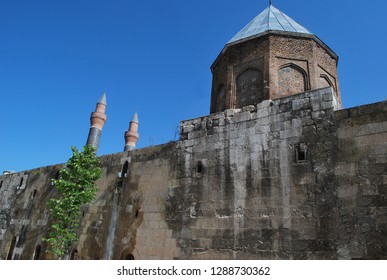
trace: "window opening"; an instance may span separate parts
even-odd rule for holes
[[[40,256],[41,252],[41,245],[37,245],[35,249],[34,258],[32,259],[37,260],[38,260]]]
[[[36,195],[37,191],[36,189],[35,189],[32,194],[31,199],[34,199]]]
[[[297,163],[306,161],[307,159],[307,145],[302,143],[298,145],[296,149],[296,161]]]
[[[22,187],[24,179],[24,177],[22,177],[18,186],[17,187],[18,190]]]
[[[129,163],[130,162],[126,161],[125,162],[122,169],[122,177],[126,177],[127,172],[128,174],[128,169]]]
[[[135,260],[134,256],[132,255],[134,254],[129,254],[125,256],[125,260]]]
[[[203,169],[203,166],[201,161],[200,160],[197,164],[197,173],[202,173]]]
[[[74,260],[77,259],[78,255],[78,253],[77,249],[73,249],[75,250],[72,250],[70,257],[70,260]]]
[[[15,235],[12,239],[8,253],[7,258],[7,260],[12,260],[14,248],[16,244],[16,239],[17,239]]]

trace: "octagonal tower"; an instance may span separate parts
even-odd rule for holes
[[[220,112],[226,109],[243,107],[256,104],[268,99],[275,99],[307,91],[331,86],[336,93],[337,101],[341,106],[341,102],[337,70],[338,56],[315,35],[272,5],[270,5],[249,23],[228,42],[211,67],[213,76],[210,113]]]

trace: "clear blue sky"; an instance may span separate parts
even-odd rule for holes
[[[0,90],[1,94],[0,171],[7,170],[20,171],[42,166],[65,162],[71,154],[70,146],[81,148],[85,143],[89,128],[89,117],[102,93],[106,90],[108,105],[107,111],[108,119],[103,130],[99,154],[110,154],[122,151],[124,144],[123,135],[134,113],[139,112],[140,132],[139,148],[162,143],[175,139],[175,132],[181,120],[199,117],[209,113],[211,82],[212,77],[209,67],[227,42],[254,17],[269,5],[267,0],[151,0],[147,1],[115,0],[0,0]],[[342,98],[346,108],[387,99],[386,87],[387,5],[386,0],[362,1],[349,1],[273,0],[273,4],[319,37],[339,55],[339,75]]]

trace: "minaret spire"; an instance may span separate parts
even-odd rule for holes
[[[107,117],[105,113],[107,105],[106,98],[106,93],[103,93],[96,106],[96,108],[94,112],[92,112],[90,119],[90,121],[91,125],[86,145],[90,145],[96,147],[97,149],[99,145],[102,132],[102,128],[104,125],[106,121]]]
[[[138,129],[139,122],[137,113],[135,113],[131,121],[130,120],[129,130],[125,132],[124,136],[125,140],[125,144],[124,151],[127,151],[134,150],[136,146],[136,144],[139,138]]]

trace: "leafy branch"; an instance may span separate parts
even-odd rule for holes
[[[75,147],[72,147],[73,154],[64,167],[60,170],[59,179],[53,179],[52,181],[59,193],[59,197],[53,198],[49,201],[51,224],[48,234],[49,237],[45,239],[49,244],[48,252],[52,252],[59,257],[69,253],[78,240],[77,231],[79,227],[81,218],[81,213],[80,209],[83,204],[92,202],[95,198],[98,189],[95,185],[96,181],[101,178],[102,172],[100,166],[100,161],[96,154],[96,148],[87,144],[80,153]]]

